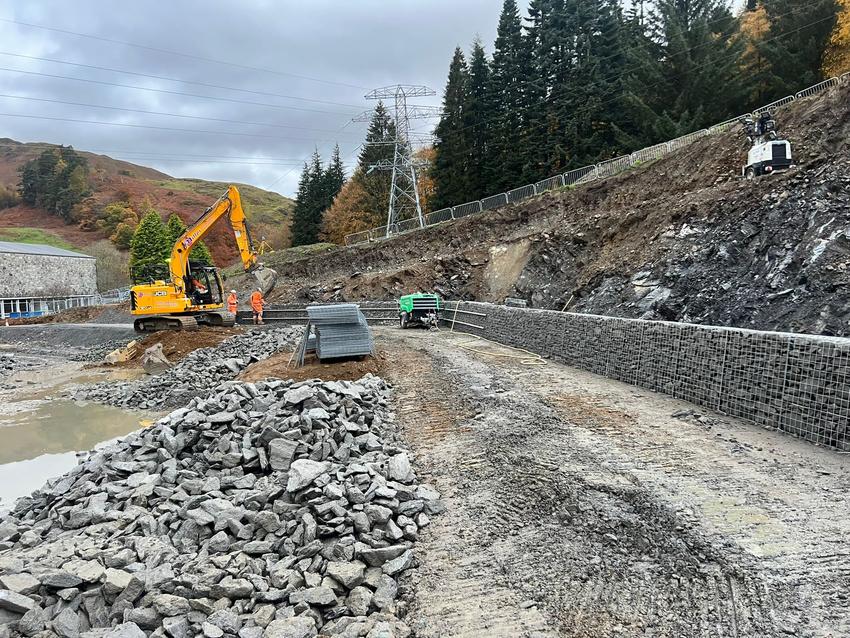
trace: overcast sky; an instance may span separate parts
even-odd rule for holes
[[[22,0],[0,4],[0,137],[65,144],[157,168],[172,175],[249,183],[293,196],[302,164],[316,146],[325,159],[338,141],[347,167],[351,168],[367,125],[351,122],[352,117],[375,105],[362,97],[369,89],[396,83],[425,84],[438,91],[435,97],[417,99],[416,103],[438,105],[453,48],[458,43],[466,49],[478,34],[490,54],[502,0],[178,0],[134,3],[102,0]],[[424,132],[434,124],[424,119],[415,125]],[[523,14],[528,1],[519,0]]]
[[[349,122],[353,116],[375,105],[362,97],[370,88],[399,83],[426,84],[438,91],[437,97],[417,99],[416,103],[438,105],[452,51],[457,43],[467,48],[477,33],[490,50],[501,4],[500,0],[239,0],[184,0],[138,3],[97,0],[42,0],[3,3],[0,13],[0,55],[0,137],[65,144],[154,167],[175,176],[244,182],[293,195],[303,161],[317,145],[324,159],[338,140],[348,167],[352,164],[367,125]],[[67,120],[99,121],[131,126],[93,124]],[[429,129],[429,121],[419,121],[418,128]],[[17,23],[50,27],[53,31]]]

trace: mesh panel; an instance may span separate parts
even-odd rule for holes
[[[475,201],[453,207],[453,214],[455,218],[463,217],[474,213],[481,212],[481,201]]]
[[[521,187],[512,190],[507,193],[507,198],[508,202],[514,203],[535,195],[536,191],[534,185],[529,185]]]
[[[538,182],[535,186],[537,193],[541,193],[558,188],[560,188],[564,186],[563,176],[559,175]]]
[[[482,210],[489,210],[503,206],[507,204],[507,195],[503,193],[501,194],[495,195],[484,198],[481,201],[481,206]]]

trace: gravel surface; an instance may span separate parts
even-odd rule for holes
[[[188,636],[259,638],[294,638],[327,635],[407,638],[411,631],[399,617],[407,607],[398,599],[398,577],[415,564],[413,548],[420,532],[443,508],[438,491],[417,479],[407,452],[394,441],[394,426],[387,407],[388,391],[381,379],[368,375],[357,382],[299,382],[227,383],[209,398],[197,398],[156,423],[85,459],[77,468],[17,502],[11,514],[0,519],[0,635],[61,637]]]
[[[478,637],[503,638],[522,636],[706,638],[804,636],[824,638],[850,635],[848,521],[850,466],[848,457],[659,395],[559,365],[528,367],[511,360],[482,357],[457,348],[452,334],[377,329],[376,338],[391,360],[416,360],[416,367],[389,366],[384,377],[393,384],[401,431],[415,453],[421,471],[442,493],[448,511],[433,522],[417,550],[423,567],[412,574],[410,625],[419,638]]]

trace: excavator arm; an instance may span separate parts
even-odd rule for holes
[[[179,237],[173,246],[169,266],[172,281],[180,290],[185,290],[185,279],[190,270],[189,261],[189,254],[196,243],[203,240],[205,236],[222,216],[227,215],[238,246],[241,260],[246,273],[262,267],[258,262],[258,253],[252,243],[238,189],[231,185],[225,193],[211,206],[204,212],[202,216]],[[263,284],[264,292],[268,292],[274,284],[274,271],[265,268],[264,276],[257,277]]]

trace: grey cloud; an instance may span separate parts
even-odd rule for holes
[[[288,128],[228,123],[0,98],[0,112],[171,128],[220,131],[218,135],[7,117],[0,135],[24,141],[46,141],[95,150],[154,167],[172,175],[244,182],[293,195],[302,163],[317,146],[325,158],[337,140],[350,167],[366,126],[349,122],[352,115],[373,106],[362,97],[368,88],[401,82],[428,85],[439,94],[421,103],[438,104],[452,50],[458,43],[466,49],[477,33],[490,49],[502,3],[497,0],[453,0],[261,1],[192,0],[142,3],[116,3],[103,0],[12,2],[1,17],[254,67],[242,68],[156,51],[0,22],[0,50],[243,89],[305,97],[352,106],[321,104],[204,87],[0,55],[0,67],[11,68],[253,102],[267,102],[325,112],[286,109],[181,96],[0,71],[0,93],[143,110],[292,126]],[[319,83],[296,75],[326,80]],[[252,136],[224,135],[241,132]]]

